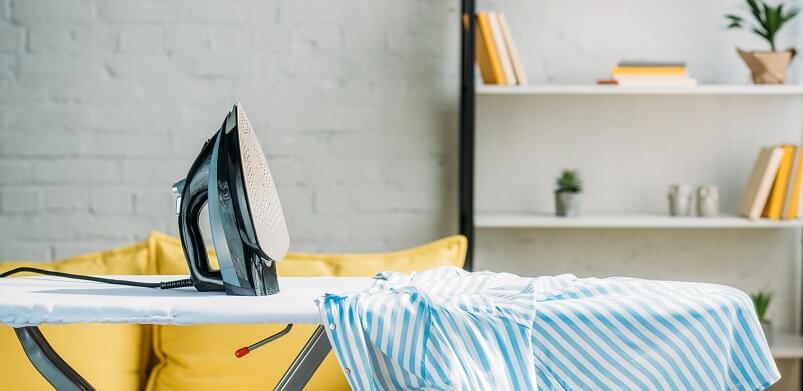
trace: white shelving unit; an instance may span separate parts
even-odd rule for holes
[[[520,228],[544,228],[589,229],[599,228],[614,229],[643,228],[666,229],[772,229],[795,228],[803,227],[803,220],[771,220],[767,219],[753,220],[737,216],[722,216],[705,218],[699,217],[671,217],[666,215],[642,213],[624,214],[602,214],[586,213],[578,217],[559,217],[546,213],[479,213],[474,220],[476,228],[497,229]]]
[[[659,152],[649,155],[605,142],[615,135],[625,135],[643,147],[645,140],[654,140],[669,149],[685,152],[683,142],[674,142],[684,137],[710,145],[727,145],[721,149],[713,148],[718,153],[729,148],[775,143],[781,141],[795,142],[801,137],[797,130],[787,132],[775,122],[770,125],[754,124],[739,114],[756,112],[771,118],[783,111],[774,111],[779,105],[799,105],[803,100],[803,85],[722,85],[631,87],[586,84],[580,85],[543,84],[526,86],[499,86],[479,85],[475,87],[478,105],[486,108],[485,117],[480,119],[477,132],[489,132],[495,136],[479,137],[478,148],[487,148],[484,162],[498,165],[497,170],[478,170],[490,184],[486,189],[503,189],[514,194],[534,187],[521,186],[515,181],[489,177],[503,171],[508,175],[521,178],[537,168],[540,172],[557,173],[544,156],[554,160],[554,152],[542,146],[555,144],[563,148],[560,153],[576,153],[571,159],[578,160],[576,151],[587,147],[603,168],[612,172],[622,172],[623,164],[606,164],[606,159],[611,159],[614,150],[629,154],[634,159],[648,159],[643,169],[645,173],[659,172],[663,175],[684,178],[683,171],[691,166],[654,163],[667,161],[667,154]],[[477,236],[500,238],[510,234],[515,238],[540,234],[544,231],[522,234],[515,230],[643,230],[688,230],[690,235],[696,235],[693,230],[765,230],[753,233],[759,237],[776,236],[766,230],[802,230],[803,220],[754,220],[727,214],[709,218],[693,217],[672,217],[660,212],[627,212],[628,203],[620,202],[609,206],[613,211],[596,213],[585,211],[578,217],[557,217],[550,211],[538,211],[546,206],[549,198],[543,197],[522,201],[522,197],[502,195],[499,202],[482,204],[473,213]],[[776,332],[770,345],[774,359],[803,359],[803,335]],[[644,110],[655,110],[659,121],[671,121],[691,113],[688,122],[695,124],[703,136],[698,138],[688,132],[671,133],[672,129],[662,123],[652,128]],[[715,169],[716,159],[709,159],[708,178],[721,178],[732,183],[727,193],[733,198],[734,191],[731,167],[725,164]],[[592,125],[583,130],[584,122],[574,116],[587,116],[617,123],[620,128]],[[745,129],[752,125],[759,133],[770,127],[778,141],[758,137]],[[724,133],[717,138],[706,133],[706,127],[737,129],[732,133]],[[691,141],[691,159],[699,159],[704,156]],[[577,149],[567,148],[561,143],[567,139],[576,140]],[[732,109],[740,112],[719,118],[714,115]],[[645,97],[637,100],[603,99],[607,97]],[[530,112],[529,105],[537,105],[548,109]],[[627,130],[645,123],[643,132]],[[541,147],[527,148],[534,140],[542,142]],[[697,107],[716,110],[709,116]],[[655,195],[655,183],[648,183],[651,194]],[[501,205],[508,210],[504,212],[493,211]],[[733,212],[733,199],[726,211]],[[586,97],[601,97],[601,99],[582,100]],[[674,118],[667,112],[678,112]],[[626,175],[634,175],[624,167]],[[656,205],[646,205],[647,211]],[[539,137],[528,136],[538,132]]]
[[[509,86],[479,85],[476,89],[477,95],[746,95],[787,96],[792,95],[803,96],[803,86],[797,85],[711,85],[685,86],[654,86],[646,87],[603,85],[550,85]]]

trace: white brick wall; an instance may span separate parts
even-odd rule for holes
[[[212,134],[236,99],[244,103],[260,137],[280,187],[293,238],[293,249],[319,251],[382,251],[408,246],[456,231],[456,123],[458,80],[458,1],[277,1],[0,0],[0,259],[46,260],[127,243],[144,237],[152,229],[176,233],[171,183],[184,175],[204,140]]]

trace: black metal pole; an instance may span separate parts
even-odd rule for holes
[[[55,352],[37,326],[29,326],[14,329],[17,337],[20,342],[25,353],[35,368],[56,390],[63,391],[95,391],[93,387]]]
[[[459,125],[460,129],[459,174],[459,217],[460,233],[468,238],[468,248],[464,268],[469,271],[473,270],[474,240],[474,164],[475,142],[475,92],[474,88],[475,68],[475,4],[474,0],[461,0],[461,71],[460,112]]]
[[[330,343],[323,325],[319,325],[305,344],[300,352],[274,389],[275,391],[302,390],[306,385],[319,367],[331,349]]]

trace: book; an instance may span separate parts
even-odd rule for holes
[[[613,68],[612,73],[614,75],[627,75],[632,74],[637,75],[641,75],[645,74],[650,75],[687,75],[688,72],[686,67],[678,67],[668,66],[664,67],[650,66],[643,67],[639,66],[624,66],[620,65]]]
[[[612,79],[616,81],[618,85],[625,86],[697,86],[697,81],[689,76],[685,64],[681,63],[639,62],[620,62],[611,72]]]
[[[504,76],[494,45],[490,27],[487,15],[483,10],[476,14],[477,29],[476,42],[476,55],[480,70],[480,73],[484,83],[489,84],[505,84]]]
[[[518,50],[513,39],[511,31],[505,15],[500,12],[497,15],[501,29],[514,72],[516,80],[516,84],[521,85],[528,85],[528,80],[524,68],[521,62]]]
[[[793,218],[802,219],[803,219],[803,207],[800,206],[803,205],[803,190],[802,188],[799,192],[798,196],[797,207],[797,213],[795,217]],[[803,186],[803,183],[800,185]]]
[[[762,215],[764,217],[776,220],[779,220],[781,216],[786,189],[789,178],[789,173],[791,169],[794,152],[794,146],[785,145],[778,148],[782,149],[782,158],[778,170]]]
[[[512,65],[511,60],[499,21],[497,12],[489,11],[487,13],[493,39],[494,43],[504,76],[505,82],[500,84],[512,85],[516,85],[516,79]]]
[[[622,61],[617,65],[625,67],[686,67],[686,64],[683,62],[674,62],[652,61]]]
[[[616,80],[644,81],[660,81],[669,82],[676,81],[678,82],[693,79],[686,75],[669,75],[671,74],[663,75],[639,74],[616,74],[611,77]]]
[[[763,147],[756,160],[744,190],[738,210],[738,214],[753,219],[759,218],[766,203],[783,155],[783,150],[778,147]]]
[[[798,208],[800,199],[801,187],[801,179],[803,179],[803,169],[801,169],[801,164],[803,153],[803,146],[798,145],[794,147],[794,154],[787,187],[782,215],[783,219],[796,219],[798,214]]]
[[[617,84],[621,86],[695,86],[698,84],[696,79],[686,77],[682,78],[667,78],[645,77],[617,77],[613,79],[616,80]]]

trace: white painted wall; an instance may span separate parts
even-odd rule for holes
[[[658,0],[611,0],[607,1],[579,0],[570,1],[552,0],[480,0],[478,8],[505,12],[508,18],[530,78],[537,82],[586,83],[608,76],[610,68],[622,59],[645,59],[687,62],[692,76],[704,82],[717,83],[740,83],[749,81],[749,74],[735,52],[736,45],[745,49],[768,49],[767,45],[748,32],[725,29],[724,13],[741,13],[748,16],[743,0],[708,0],[703,2],[692,0],[662,1]],[[802,21],[800,17],[783,31],[777,42],[780,48],[794,46],[800,41],[796,38]],[[785,3],[798,4],[796,0]]]

